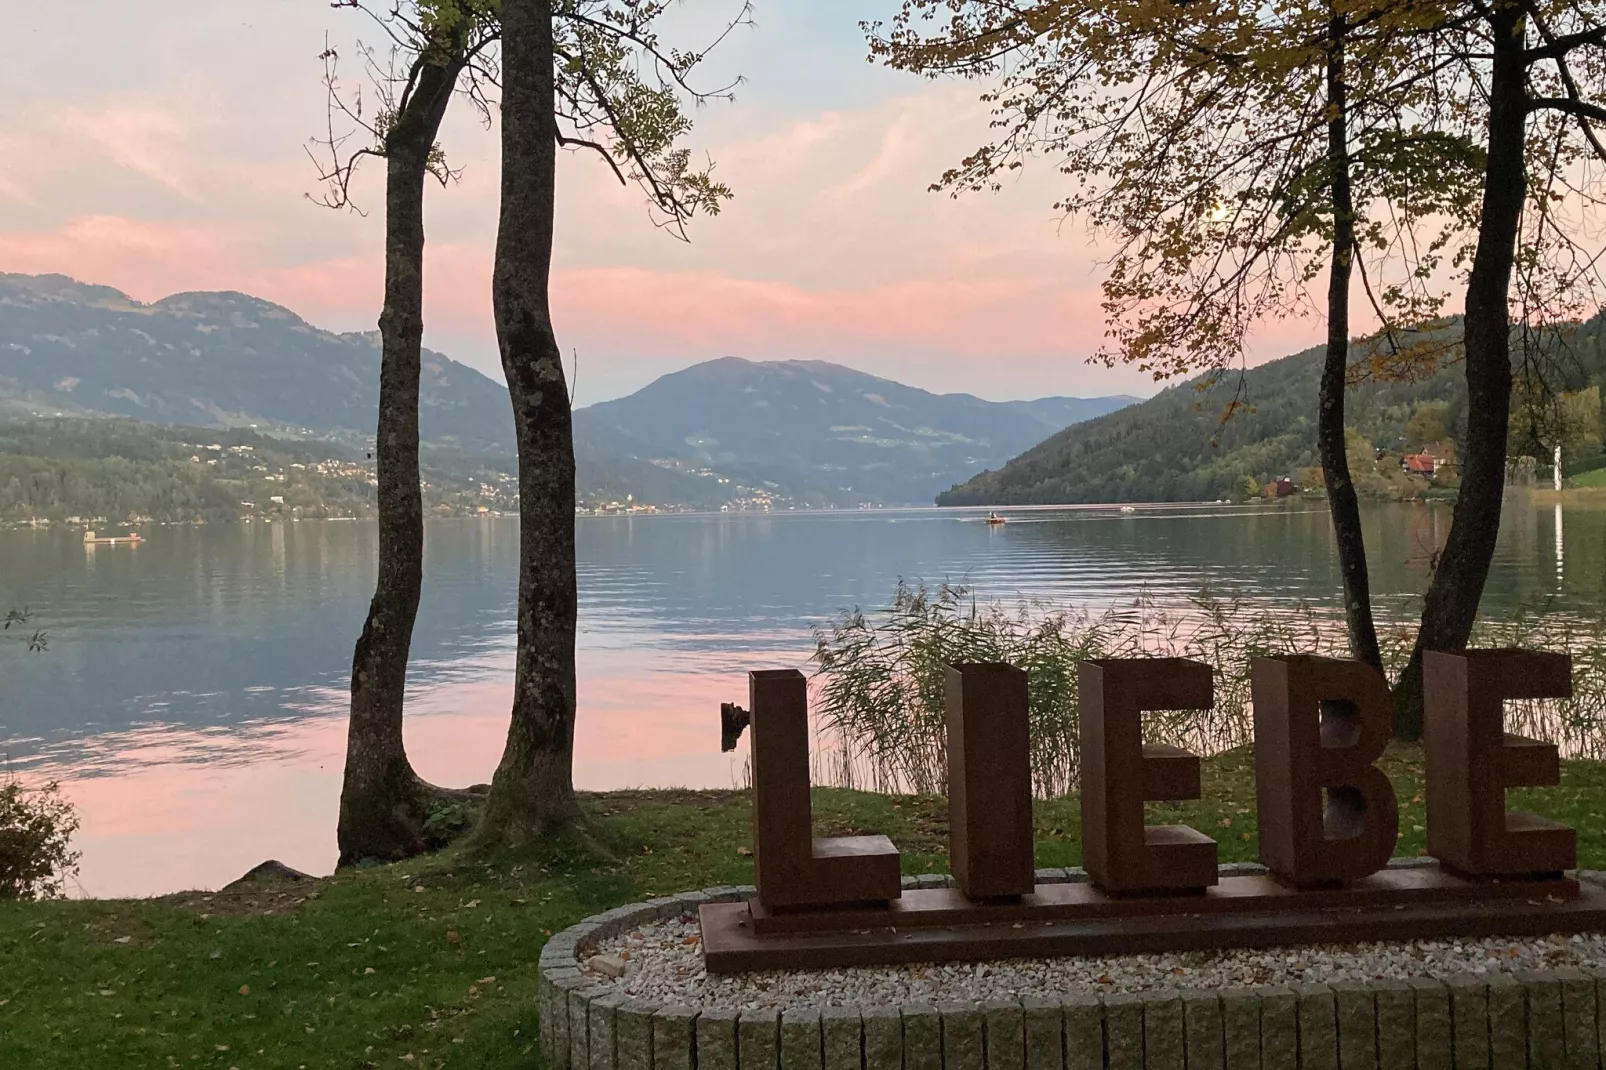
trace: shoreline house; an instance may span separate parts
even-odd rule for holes
[[[1416,454],[1406,454],[1401,457],[1401,470],[1407,474],[1434,477],[1446,462],[1446,459],[1425,452]]]

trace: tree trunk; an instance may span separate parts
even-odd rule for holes
[[[508,737],[477,834],[482,844],[516,844],[539,839],[572,824],[579,817],[572,783],[577,607],[575,531],[575,475],[570,398],[551,319],[548,290],[554,225],[556,140],[552,0],[502,0],[502,169],[500,219],[493,276],[493,305],[500,352],[513,406],[518,454],[520,522],[517,640],[513,706]]]
[[[1504,492],[1511,390],[1509,290],[1525,194],[1525,124],[1527,109],[1524,15],[1517,6],[1498,5],[1490,19],[1493,57],[1489,87],[1489,142],[1478,244],[1467,287],[1464,321],[1465,372],[1468,388],[1468,418],[1461,482],[1450,531],[1427,593],[1417,641],[1396,696],[1396,735],[1419,740],[1422,730],[1422,657],[1425,650],[1464,650],[1470,635],[1495,549]]]
[[[422,330],[423,200],[428,158],[463,64],[461,47],[446,65],[422,63],[418,80],[386,138],[386,271],[384,305],[379,324],[382,346],[376,451],[379,543],[377,587],[353,659],[348,741],[337,836],[342,866],[367,858],[394,860],[414,855],[432,846],[423,829],[430,805],[447,793],[424,783],[414,772],[403,746],[403,715],[410,644],[420,599],[424,535],[419,470],[419,404]]]
[[[1334,230],[1329,286],[1326,349],[1320,385],[1317,437],[1341,573],[1349,645],[1353,657],[1381,670],[1382,664],[1370,598],[1369,577],[1359,505],[1348,462],[1345,433],[1345,397],[1349,339],[1349,300],[1355,250],[1353,201],[1348,140],[1345,36],[1348,30],[1344,16],[1335,14],[1330,21],[1327,63],[1328,161]]]

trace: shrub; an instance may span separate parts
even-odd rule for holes
[[[70,848],[71,837],[79,829],[79,820],[71,803],[60,792],[58,784],[52,782],[34,790],[25,789],[18,780],[9,779],[0,784],[0,900],[58,898],[64,894],[66,881],[78,873],[79,852]]]

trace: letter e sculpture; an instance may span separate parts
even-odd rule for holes
[[[1095,886],[1111,894],[1200,891],[1218,883],[1216,842],[1186,825],[1143,826],[1145,800],[1183,800],[1200,798],[1200,765],[1198,757],[1177,747],[1141,743],[1141,714],[1147,710],[1208,709],[1213,705],[1212,670],[1207,664],[1176,658],[1086,660],[1079,667],[1084,865]]]
[[[1445,866],[1471,877],[1496,878],[1555,876],[1576,866],[1576,831],[1531,813],[1506,810],[1505,790],[1522,786],[1552,786],[1559,783],[1559,755],[1555,746],[1504,732],[1503,701],[1509,699],[1571,696],[1571,658],[1561,654],[1510,649],[1484,649],[1458,653],[1426,652],[1423,659],[1425,712],[1424,739],[1427,791],[1427,850]]]

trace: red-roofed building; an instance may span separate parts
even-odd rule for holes
[[[1445,461],[1428,453],[1408,454],[1401,457],[1401,469],[1408,474],[1418,475],[1433,476]]]

